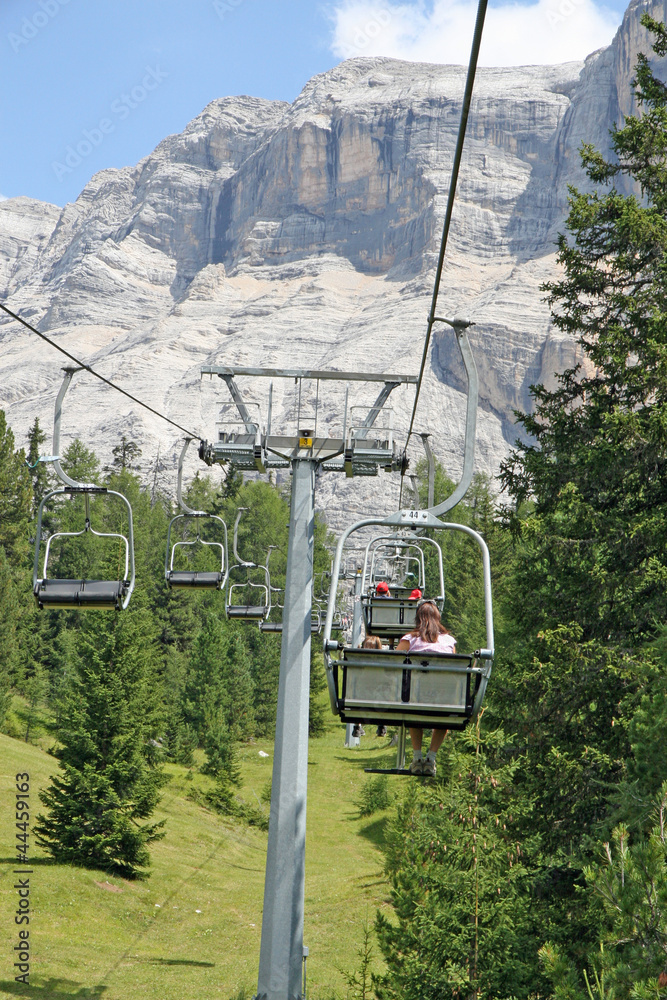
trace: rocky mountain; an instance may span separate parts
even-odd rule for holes
[[[418,372],[465,80],[465,67],[408,63],[384,58],[356,58],[312,79],[292,105],[243,96],[213,100],[181,135],[170,136],[136,166],[102,171],[63,209],[21,197],[0,203],[0,298],[57,342],[180,423],[211,440],[227,395],[224,383],[200,379],[201,365],[218,364],[414,373]],[[481,386],[476,467],[493,474],[516,436],[512,410],[530,406],[529,386],[576,361],[575,345],[552,327],[539,287],[555,273],[554,241],[567,209],[567,184],[584,185],[576,151],[583,139],[607,150],[609,127],[633,109],[632,73],[637,51],[649,51],[648,33],[638,23],[643,9],[665,19],[667,0],[646,3],[633,0],[611,45],[576,64],[478,70],[440,303],[441,315],[470,315]],[[179,432],[84,373],[74,380],[64,416],[63,441],[79,436],[106,460],[122,433],[140,443],[147,467],[158,452],[172,469],[180,446]],[[0,401],[21,444],[36,414],[49,431],[63,357],[18,325],[0,318]],[[461,468],[465,383],[450,329],[436,331],[418,410],[417,429],[431,432],[434,450],[454,476]],[[319,479],[319,501],[335,525],[348,518],[344,511],[391,510],[397,505],[398,476],[352,482],[330,474]],[[342,426],[344,386],[322,386],[318,400],[320,428]],[[294,425],[295,386],[283,380],[274,384],[273,427]],[[414,389],[401,388],[391,397],[398,436],[407,429]],[[267,380],[240,380],[245,396],[266,406]],[[351,385],[350,404],[372,401],[373,386]],[[301,414],[313,409],[316,386],[305,386]]]

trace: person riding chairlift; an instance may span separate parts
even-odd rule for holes
[[[367,635],[362,644],[362,648],[380,650],[383,648],[381,640],[378,636]],[[353,726],[352,737],[360,737],[366,734],[362,725],[358,723]],[[376,732],[376,736],[381,737],[387,735],[387,727],[382,724],[377,726]]]
[[[440,653],[456,653],[456,640],[441,623],[439,609],[433,601],[423,600],[417,607],[415,617],[415,628],[402,637],[397,647],[397,651],[410,652],[430,651]],[[436,769],[436,755],[447,733],[446,729],[433,729],[430,746],[425,758],[422,754],[423,728],[411,727],[410,732],[413,749],[413,759],[409,768],[411,774],[435,777]]]
[[[388,585],[385,581],[381,581],[376,584],[375,592],[377,597],[386,598],[390,598],[391,596]]]

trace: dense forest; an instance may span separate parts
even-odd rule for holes
[[[534,411],[516,416],[528,435],[503,464],[500,487],[480,477],[451,516],[478,529],[489,543],[494,577],[497,658],[483,714],[469,729],[444,740],[436,781],[403,783],[384,847],[393,914],[377,918],[374,929],[387,970],[371,982],[378,1000],[654,998],[667,995],[667,741],[667,632],[667,90],[641,55],[635,78],[641,113],[613,131],[613,161],[582,147],[593,193],[571,192],[570,214],[557,248],[563,276],[546,287],[555,325],[578,340],[581,362],[558,377],[555,389],[534,386]],[[28,740],[33,710],[45,704],[53,718],[60,772],[44,796],[38,836],[56,860],[113,867],[131,877],[148,873],[150,843],[164,833],[150,818],[161,793],[163,760],[190,763],[198,747],[215,782],[212,804],[248,823],[256,820],[235,795],[237,742],[273,732],[281,639],[224,619],[218,594],[170,593],[164,585],[164,545],[173,503],[161,484],[158,465],[144,466],[134,444],[122,441],[108,469],[78,440],[67,449],[63,466],[75,477],[101,481],[128,496],[135,512],[137,587],[128,611],[120,615],[38,611],[30,592],[36,507],[50,485],[48,466],[35,464],[45,436],[36,420],[23,450],[0,413],[0,726]],[[287,492],[228,471],[220,486],[198,475],[186,495],[190,505],[221,514],[229,525],[243,506],[238,546],[246,559],[263,564],[270,544],[272,584],[284,582],[288,509]],[[446,623],[463,646],[475,647],[481,619],[482,577],[464,538],[446,545]],[[86,537],[81,544],[63,542],[52,555],[59,575],[80,575],[83,565],[118,566],[118,547]],[[323,727],[321,658],[314,649],[310,729],[314,737]],[[83,511],[70,499],[49,514],[48,531],[73,531]],[[107,532],[123,528],[110,502],[97,498],[92,513]],[[666,27],[643,15],[659,57],[667,54]],[[326,529],[317,523],[316,572],[329,566]],[[437,504],[453,487],[440,467],[434,484]],[[635,182],[635,195],[622,195],[613,185],[621,175]],[[426,505],[424,465],[416,469]],[[357,996],[371,996],[365,970],[363,985]],[[20,695],[21,715],[10,707]]]
[[[142,470],[139,448],[125,439],[115,448],[111,466],[101,470],[97,457],[78,438],[63,453],[63,468],[75,480],[102,484],[127,496],[133,510],[137,584],[126,612],[39,611],[31,594],[35,515],[43,495],[59,485],[46,464],[36,462],[45,437],[36,419],[26,449],[18,449],[0,411],[0,726],[11,735],[29,739],[32,718],[41,704],[51,715],[61,773],[44,796],[45,813],[35,833],[57,861],[109,868],[131,876],[145,874],[149,863],[148,844],[163,832],[150,821],[164,780],[160,764],[166,760],[191,765],[196,747],[205,751],[203,770],[216,780],[210,804],[228,813],[241,812],[249,822],[268,822],[262,810],[238,802],[235,747],[240,740],[274,733],[281,638],[225,618],[224,595],[217,591],[170,591],[165,584],[165,550],[168,526],[175,504],[161,484],[158,465]],[[217,490],[209,477],[196,477],[185,497],[192,507],[219,515],[232,527],[239,507],[245,508],[238,530],[238,552],[245,561],[264,566],[271,544],[271,583],[275,603],[284,584],[290,494],[260,481],[245,482],[232,471]],[[124,574],[125,542],[91,535],[56,538],[58,532],[81,532],[85,519],[82,497],[58,497],[47,503],[44,515],[45,531],[54,538],[49,557],[50,579],[117,579]],[[127,534],[126,510],[109,495],[90,498],[90,523],[96,532]],[[324,711],[317,694],[324,688],[323,666],[314,641],[311,686],[310,734],[322,732]],[[316,523],[315,568],[320,573],[330,565],[324,526]],[[263,572],[238,570],[232,574],[242,601],[247,581],[265,580]],[[217,556],[197,545],[195,569],[210,569]],[[176,525],[172,540],[194,540],[196,529],[191,521],[183,534]],[[9,711],[13,692],[22,697],[19,715]]]

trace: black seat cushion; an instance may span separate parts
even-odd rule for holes
[[[96,581],[86,580],[46,579],[39,582],[35,589],[35,597],[40,607],[51,607],[74,608],[82,607],[113,608],[120,608],[126,591],[126,585],[124,581]]]
[[[166,578],[170,587],[187,587],[209,589],[217,589],[220,585],[223,579],[223,574],[219,572],[168,571]]]

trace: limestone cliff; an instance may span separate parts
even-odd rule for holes
[[[0,296],[60,343],[191,429],[212,438],[225,386],[199,381],[200,365],[217,363],[414,372],[418,370],[461,104],[466,68],[358,58],[312,79],[292,105],[247,97],[216,99],[179,135],[169,137],[135,167],[100,172],[64,210],[20,197],[0,204]],[[476,323],[472,337],[482,381],[477,468],[493,473],[516,436],[512,410],[530,406],[529,386],[574,362],[575,345],[552,329],[539,287],[555,273],[554,240],[566,213],[567,184],[584,184],[576,150],[583,139],[607,149],[609,128],[633,107],[631,80],[637,50],[649,51],[648,35],[638,22],[646,4],[633,1],[611,46],[576,64],[479,70],[440,302],[442,314],[467,313]],[[76,433],[106,458],[121,433],[134,435],[148,463],[157,450],[172,464],[178,449],[178,432],[85,375],[74,382],[63,429],[64,441]],[[0,319],[0,401],[21,443],[36,413],[49,429],[62,359],[30,334]],[[464,386],[451,332],[436,332],[420,404],[418,429],[431,431],[435,451],[455,475],[462,459]],[[320,479],[320,495],[335,524],[342,509],[391,509],[397,500],[396,477],[346,485],[333,476]],[[274,425],[294,415],[293,386],[275,384]],[[342,423],[342,389],[324,397],[319,416],[331,429]],[[393,399],[395,426],[405,432],[413,390],[401,389]],[[656,17],[666,18],[667,0],[648,5]],[[351,402],[372,399],[372,389],[356,388]],[[267,387],[246,384],[245,391],[262,399]]]

